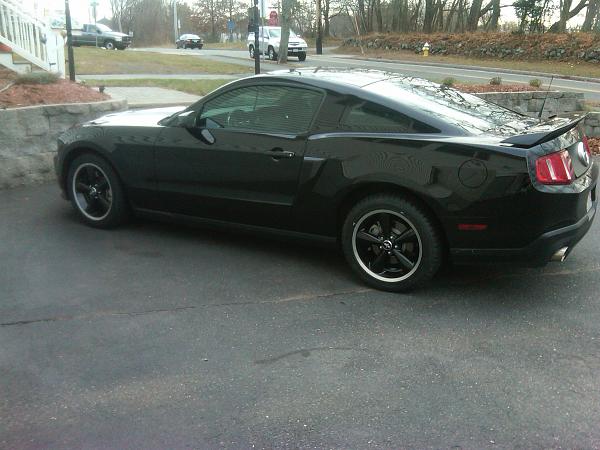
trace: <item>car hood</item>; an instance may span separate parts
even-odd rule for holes
[[[123,112],[109,114],[84,124],[84,126],[146,126],[150,127],[157,126],[159,121],[186,108],[183,106],[173,107],[158,108],[139,110],[131,110]]]
[[[126,37],[130,35],[127,35],[127,34],[115,31],[109,31],[111,32],[106,32],[102,33],[103,36],[122,37]]]

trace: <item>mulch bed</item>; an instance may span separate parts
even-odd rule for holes
[[[600,138],[588,138],[588,143],[592,154],[596,155],[600,155]]]
[[[111,99],[108,95],[101,93],[90,88],[67,80],[60,80],[56,83],[50,84],[15,84],[0,93],[0,109],[35,105],[91,102]],[[0,90],[13,82],[16,77],[13,71],[6,71],[2,70],[0,73]]]

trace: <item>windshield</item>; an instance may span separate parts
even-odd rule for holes
[[[102,24],[96,24],[96,26],[100,31],[105,32],[109,32],[113,31],[107,26]]]
[[[270,38],[280,38],[281,34],[281,28],[276,28],[272,29],[268,29]],[[297,37],[297,35],[290,29],[289,33],[289,37]]]
[[[386,97],[396,100],[403,104],[411,106],[415,109],[429,115],[434,116],[450,124],[461,128],[470,133],[477,134],[523,119],[522,115],[481,99],[473,95],[464,93],[454,89],[445,87],[425,80],[409,77],[399,77],[367,85],[365,89],[376,92],[385,91]]]

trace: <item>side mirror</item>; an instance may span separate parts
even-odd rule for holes
[[[207,129],[203,127],[200,131],[201,138],[208,144],[211,145],[215,143],[215,139],[211,132]]]
[[[210,145],[214,144],[216,140],[212,133],[210,132],[209,128],[215,128],[212,126],[215,122],[208,118],[202,118],[198,120],[196,125],[199,132],[199,138],[203,140],[206,143]]]

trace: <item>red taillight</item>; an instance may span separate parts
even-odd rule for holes
[[[582,140],[584,147],[584,148],[589,156],[591,156],[591,151],[589,145],[587,136],[584,135],[582,139]]]
[[[549,154],[541,157],[536,160],[536,178],[540,183],[550,185],[559,185],[570,184],[574,177],[574,175],[571,158],[567,150],[564,150],[559,152]]]

